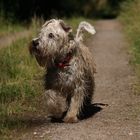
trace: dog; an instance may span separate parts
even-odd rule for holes
[[[45,77],[45,84],[46,108],[48,113],[48,117],[60,119],[67,123],[71,123],[78,122],[81,114],[82,114],[84,109],[91,104],[94,91],[94,75],[96,71],[94,62],[91,54],[88,48],[83,44],[84,33],[87,32],[93,35],[96,31],[92,25],[85,21],[80,22],[77,31],[76,35],[73,34],[71,27],[66,24],[63,20],[56,19],[52,19],[46,22],[42,27],[40,32],[38,36],[31,41],[29,48],[30,54],[34,55],[39,65],[45,68],[46,72]]]

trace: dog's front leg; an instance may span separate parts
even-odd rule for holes
[[[65,99],[62,95],[61,97],[61,93],[53,90],[47,90],[45,91],[46,99],[46,106],[48,117],[57,118],[57,119],[61,118],[63,114],[67,109],[66,98]]]
[[[84,100],[85,93],[83,88],[81,86],[77,87],[74,91],[74,93],[73,96],[71,98],[71,100],[69,108],[67,113],[64,119],[63,120],[64,122],[69,123],[73,123],[78,122],[78,118],[77,117],[79,114],[82,108],[82,107]]]

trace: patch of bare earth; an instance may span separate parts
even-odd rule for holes
[[[119,22],[115,20],[102,20],[97,22],[95,27],[97,31],[97,33],[93,38],[89,40],[88,44],[94,56],[97,67],[97,73],[95,77],[96,81],[96,89],[94,97],[93,103],[99,103],[108,104],[108,106],[93,106],[89,113],[94,114],[94,115],[77,123],[73,124],[55,123],[49,123],[44,121],[44,123],[40,124],[28,129],[28,132],[23,134],[21,139],[26,140],[48,140],[46,139],[55,140],[140,140],[140,108],[139,110],[140,104],[140,97],[133,94],[132,88],[135,77],[132,69],[129,64],[129,56],[127,53],[127,47],[128,45],[122,32],[121,26]]]

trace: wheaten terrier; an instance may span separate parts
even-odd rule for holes
[[[79,24],[76,35],[73,35],[72,28],[66,25],[63,20],[52,19],[48,21],[43,25],[38,37],[33,39],[29,48],[31,54],[35,56],[38,63],[46,69],[45,81],[45,85],[46,105],[47,103],[46,109],[48,112],[48,116],[55,118],[60,118],[65,122],[69,123],[76,122],[79,120],[80,115],[87,106],[91,104],[93,94],[94,90],[94,78],[95,68],[92,56],[89,51],[88,47],[84,46],[83,41],[83,36],[85,31],[95,35],[95,28],[88,23],[84,21]]]

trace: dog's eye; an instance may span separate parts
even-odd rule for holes
[[[54,37],[53,33],[49,33],[48,36],[50,38],[54,38]]]

